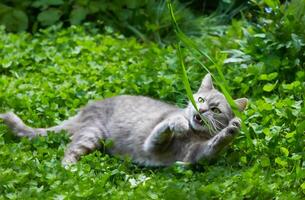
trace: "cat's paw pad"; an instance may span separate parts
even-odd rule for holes
[[[232,126],[230,127],[228,127],[227,130],[227,134],[230,135],[237,135],[235,134],[239,133],[239,128]]]
[[[187,119],[182,116],[178,116],[174,118],[173,118],[170,123],[169,126],[170,126],[170,130],[172,131],[179,136],[187,134],[187,133],[189,130],[189,123]]]

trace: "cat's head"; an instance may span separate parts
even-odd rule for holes
[[[214,135],[227,126],[229,122],[234,116],[234,114],[228,102],[223,94],[214,88],[211,75],[207,74],[204,78],[200,87],[198,91],[193,96],[200,114],[197,112],[191,103],[188,104],[187,111],[191,127],[196,131],[202,132],[206,132],[212,135]],[[235,99],[235,103],[240,112],[246,108],[248,100],[245,98]],[[204,120],[208,123],[204,123],[203,121]]]

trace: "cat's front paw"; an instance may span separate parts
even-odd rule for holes
[[[189,130],[190,126],[189,128],[189,123],[187,119],[183,116],[177,116],[173,118],[172,118],[169,124],[169,127],[172,132],[177,136],[183,136],[187,134]]]
[[[229,123],[229,124],[227,128],[227,133],[231,135],[235,135],[239,133],[241,126],[241,119],[237,117],[233,118]]]

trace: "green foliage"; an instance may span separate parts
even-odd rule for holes
[[[284,93],[283,88],[295,81],[303,80],[304,63],[305,59],[304,55],[305,45],[305,32],[303,31],[305,27],[305,2],[300,0],[294,0],[289,4],[285,4],[281,5],[275,1],[260,1],[256,4],[257,8],[256,13],[253,14],[249,13],[249,16],[256,16],[255,18],[251,17],[250,23],[244,24],[240,24],[243,22],[234,22],[229,34],[236,34],[238,37],[230,41],[225,50],[231,56],[225,61],[231,65],[235,63],[236,69],[242,66],[243,70],[247,73],[247,77],[242,77],[243,80],[238,80],[240,83],[247,82],[247,84],[242,84],[242,88],[243,92],[249,92],[255,96],[259,96],[277,89]],[[296,87],[299,92],[298,99],[302,98],[301,91],[302,86],[297,82],[289,87]],[[259,87],[264,89],[262,90],[252,89]],[[265,2],[266,4],[261,4]]]
[[[163,41],[169,41],[173,39],[173,32],[171,26],[170,17],[166,5],[166,1],[136,0],[116,0],[112,1],[100,0],[88,1],[90,0],[82,1],[74,0],[70,1],[56,0],[38,0],[34,1],[30,0],[5,0],[0,5],[0,24],[6,25],[6,30],[16,32],[26,30],[35,32],[40,28],[56,24],[60,22],[66,26],[71,25],[77,25],[83,22],[92,22],[98,27],[109,26],[127,35],[134,35],[144,41],[149,40],[153,40],[161,43],[161,37]],[[195,35],[200,33],[200,18],[195,18],[192,12],[183,5],[177,0],[173,0],[173,6],[175,7],[177,18],[183,30],[190,35]]]
[[[69,138],[63,134],[37,138],[32,141],[12,137],[6,127],[0,123],[0,199],[74,199],[78,198],[93,199],[264,199],[305,199],[305,164],[304,160],[305,144],[305,107],[304,103],[305,87],[304,56],[303,1],[294,0],[289,4],[281,5],[275,1],[259,1],[255,4],[256,10],[244,14],[248,20],[233,20],[231,25],[213,31],[201,38],[192,38],[193,42],[200,46],[216,63],[196,51],[190,52],[181,47],[181,52],[185,57],[185,66],[191,88],[194,92],[205,73],[204,65],[214,74],[219,75],[219,68],[223,74],[230,93],[235,98],[244,96],[250,99],[249,107],[242,116],[245,126],[230,148],[212,164],[203,163],[197,166],[187,166],[179,164],[166,168],[142,168],[132,164],[128,159],[122,160],[99,151],[83,157],[80,162],[68,170],[61,167],[60,161]],[[133,38],[127,38],[110,30],[102,35],[90,25],[79,27],[73,26],[67,29],[56,25],[31,35],[26,33],[12,34],[0,28],[0,112],[12,109],[29,124],[36,127],[44,127],[52,125],[76,113],[77,109],[92,99],[99,99],[125,93],[146,95],[183,106],[186,102],[186,96],[181,77],[181,71],[176,54],[176,50],[169,46],[162,48],[153,43],[140,44]],[[62,1],[47,1],[58,3]],[[218,87],[223,83],[219,82]]]

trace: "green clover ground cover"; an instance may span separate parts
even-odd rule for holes
[[[202,43],[209,54],[213,56],[224,72],[233,97],[247,96],[250,100],[249,106],[243,117],[249,139],[243,130],[227,151],[213,164],[203,164],[192,167],[185,167],[177,165],[166,168],[143,168],[132,164],[128,159],[121,160],[98,151],[83,157],[80,162],[68,170],[62,168],[60,163],[68,137],[63,134],[53,134],[30,141],[13,137],[4,125],[0,124],[0,199],[74,199],[78,198],[93,199],[251,199],[303,199],[305,191],[304,132],[305,128],[304,115],[304,87],[305,75],[303,65],[293,64],[298,56],[277,52],[287,57],[287,62],[274,63],[276,59],[266,61],[267,52],[256,53],[263,45],[271,48],[278,40],[265,35],[270,40],[270,44],[258,41],[264,29],[256,29],[249,23],[234,21],[223,34],[214,34],[196,41]],[[121,94],[137,94],[146,95],[183,106],[187,102],[175,50],[171,47],[161,48],[153,43],[140,44],[134,38],[128,38],[116,33],[99,34],[88,26],[80,27],[73,27],[66,29],[54,26],[33,35],[24,33],[14,34],[6,33],[2,27],[0,31],[0,112],[12,109],[30,125],[37,127],[46,127],[57,123],[76,113],[78,108],[84,105],[90,100],[99,99]],[[205,73],[197,63],[194,55],[184,50],[186,56],[185,60],[192,89],[196,89]],[[201,58],[213,73],[217,69],[205,59]]]

